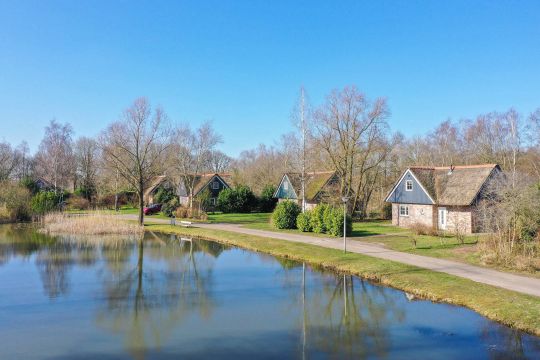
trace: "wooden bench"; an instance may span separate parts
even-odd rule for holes
[[[191,227],[192,223],[191,221],[180,221],[180,225],[186,227]]]

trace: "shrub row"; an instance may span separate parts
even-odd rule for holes
[[[225,213],[248,213],[254,211],[269,212],[274,209],[277,200],[272,197],[275,191],[275,187],[271,185],[267,185],[263,190],[260,197],[257,197],[248,186],[240,185],[235,188],[225,189],[221,191],[217,199],[217,209]]]
[[[313,210],[302,213],[300,207],[296,202],[290,201],[279,202],[272,215],[272,222],[274,226],[279,229],[293,229],[297,228],[304,232],[325,233],[334,236],[343,236],[343,223],[344,219],[342,210],[338,208],[324,204],[317,205]],[[352,219],[348,214],[346,227],[347,235],[350,235],[352,228]]]
[[[343,210],[326,204],[321,204],[316,206],[313,210],[304,212],[297,217],[297,228],[304,232],[325,233],[334,236],[343,236],[343,223],[344,219],[343,214]],[[352,228],[352,218],[348,214],[346,227],[347,235],[350,235]]]

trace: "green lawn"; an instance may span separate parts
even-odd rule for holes
[[[229,214],[219,213],[208,213],[208,221],[212,223],[222,223],[245,224],[269,224],[271,213],[239,213]]]
[[[156,231],[179,234],[187,236],[206,238],[256,251],[260,251],[273,255],[294,260],[303,261],[330,269],[353,274],[394,287],[424,298],[466,306],[491,319],[496,320],[519,329],[540,335],[540,298],[506,290],[450,275],[403,264],[358,254],[350,253],[344,254],[339,250],[329,249],[312,245],[290,242],[269,238],[201,228],[183,228],[166,225],[153,225],[146,225],[147,231]]]

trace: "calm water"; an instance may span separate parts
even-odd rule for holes
[[[38,234],[28,228],[0,226],[0,359],[97,359],[242,358],[300,358],[473,359],[540,358],[540,339],[510,329],[490,321],[467,309],[425,301],[409,300],[403,292],[369,283],[358,278],[315,269],[302,264],[205,241],[185,241],[178,237],[148,233],[141,244],[120,239],[81,239],[53,238]]]

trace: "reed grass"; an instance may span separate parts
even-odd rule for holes
[[[83,235],[131,235],[142,236],[144,232],[144,228],[134,223],[121,218],[98,212],[94,212],[86,215],[80,215],[61,213],[50,213],[45,215],[42,219],[42,231],[52,234]]]

